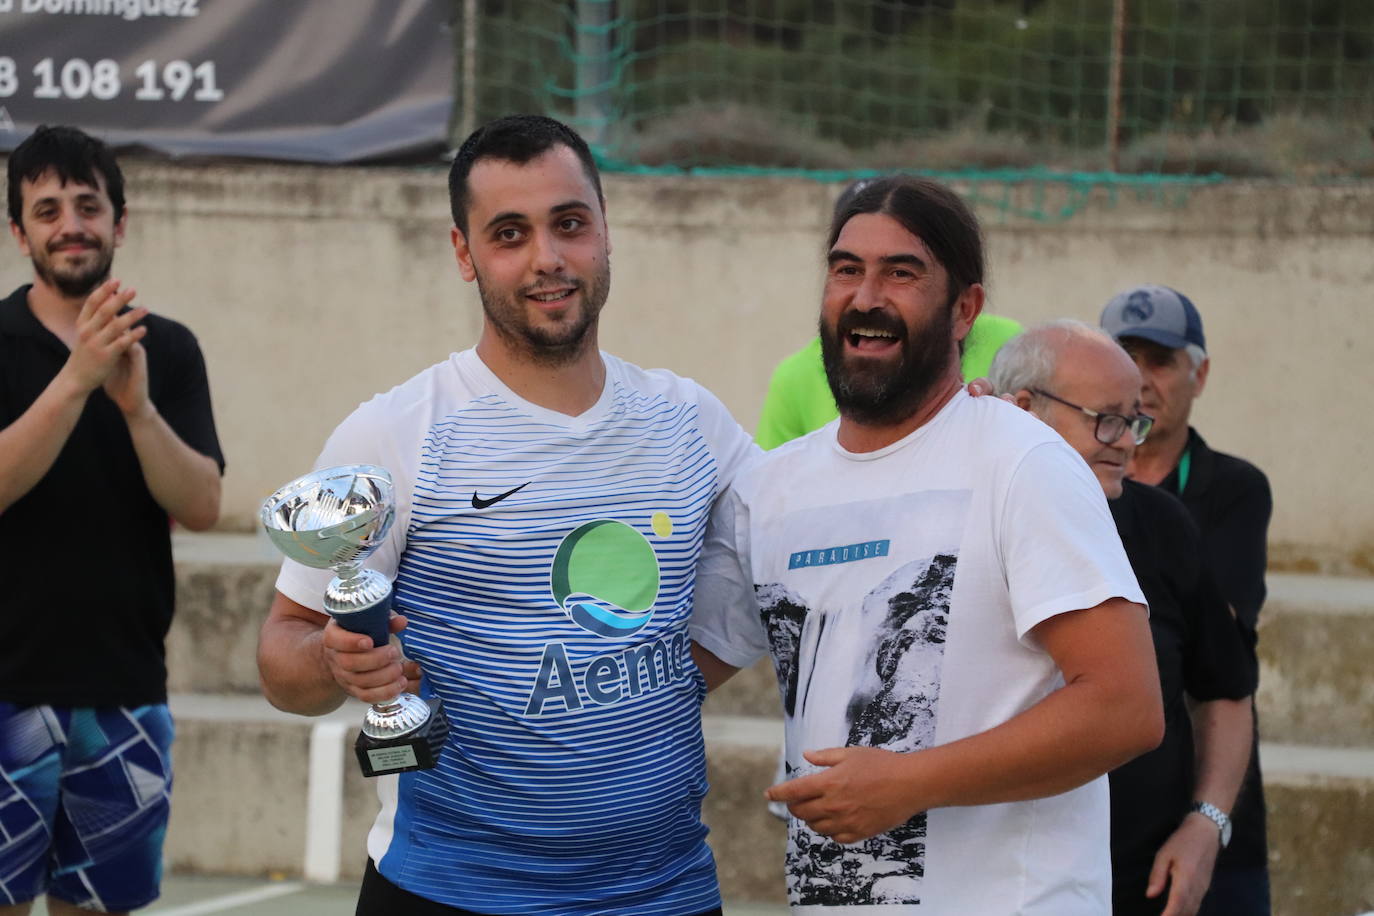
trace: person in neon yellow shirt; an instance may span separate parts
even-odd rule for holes
[[[838,413],[823,367],[819,336],[800,350],[781,360],[772,375],[754,438],[763,449],[770,449],[819,428],[837,417]],[[966,339],[960,367],[965,381],[987,376],[993,358],[1004,343],[1021,332],[1023,326],[1011,319],[982,313],[975,321]]]

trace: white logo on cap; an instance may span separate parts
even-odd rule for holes
[[[1122,312],[1122,319],[1130,323],[1141,324],[1150,319],[1154,313],[1154,305],[1149,292],[1142,290],[1136,290],[1129,294]]]

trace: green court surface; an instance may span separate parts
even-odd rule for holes
[[[171,876],[164,879],[162,897],[152,906],[136,912],[150,916],[206,916],[223,913],[238,916],[321,916],[352,913],[356,898],[357,884],[314,885],[299,881],[269,881],[262,879],[224,878],[196,876]],[[784,916],[788,909],[783,905],[727,904],[723,907],[726,916]],[[45,906],[41,902],[32,910],[33,916],[48,916]]]

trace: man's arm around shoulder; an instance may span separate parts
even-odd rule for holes
[[[1066,684],[1030,708],[992,729],[948,744],[905,754],[862,746],[806,751],[808,761],[828,769],[772,787],[767,797],[788,803],[791,811],[818,832],[849,844],[886,831],[917,813],[937,807],[997,804],[1057,795],[1084,784],[1159,744],[1164,726],[1157,665],[1144,608],[1118,597],[1089,609],[1058,614],[1032,628],[1032,637],[1051,655],[1062,673]]]
[[[713,690],[720,686],[736,674],[741,669],[724,661],[712,652],[694,640],[691,645],[692,658],[705,679],[708,692]]]

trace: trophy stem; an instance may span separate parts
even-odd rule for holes
[[[330,582],[325,594],[324,609],[346,629],[371,636],[376,647],[384,646],[389,640],[389,623],[392,601],[392,590],[389,580],[378,571],[356,567],[338,571],[350,575],[337,577]]]
[[[358,578],[363,575],[363,567],[361,562],[356,560],[350,563],[334,567],[334,571],[339,582],[344,585],[355,585]]]

